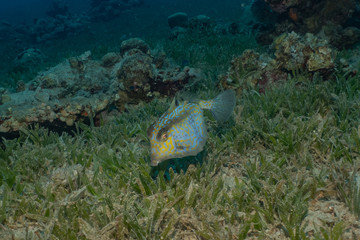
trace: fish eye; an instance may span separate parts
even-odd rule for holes
[[[165,132],[161,137],[161,138],[163,141],[167,140],[168,136]]]

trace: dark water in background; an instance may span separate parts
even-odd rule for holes
[[[0,0],[0,21],[6,21],[13,24],[26,22],[31,21],[35,18],[39,18],[46,17],[46,12],[53,2],[49,0]],[[69,6],[69,10],[73,13],[77,13],[89,10],[90,0],[63,0],[62,2]]]
[[[153,15],[153,19],[148,20],[153,20],[160,16],[167,16],[175,12],[184,11],[188,13],[189,17],[200,14],[205,14],[211,17],[221,16],[225,19],[236,19],[238,15],[242,11],[243,7],[240,3],[250,4],[251,0],[238,1],[234,0],[211,1],[207,0],[194,0],[196,1],[188,0],[183,1],[181,0],[145,0],[144,5],[140,8],[147,8]],[[31,21],[36,18],[46,17],[46,12],[50,7],[53,1],[45,0],[13,0],[9,1],[5,0],[0,0],[0,21],[6,21],[13,24],[27,22]],[[70,12],[75,14],[82,13],[86,13],[90,8],[91,0],[65,0],[61,1],[68,6]],[[163,24],[167,24],[165,20]]]
[[[232,0],[224,0],[220,1],[214,0],[144,0],[143,4],[123,11],[120,15],[109,21],[91,21],[82,27],[83,30],[72,32],[66,36],[39,42],[31,40],[28,33],[23,37],[8,37],[6,31],[0,31],[0,79],[9,78],[9,72],[14,73],[12,64],[14,60],[23,50],[31,48],[38,48],[48,57],[48,61],[53,61],[47,65],[52,66],[56,65],[62,58],[76,55],[100,45],[114,46],[118,42],[132,37],[149,38],[165,38],[169,37],[170,31],[167,20],[168,16],[176,12],[186,12],[190,18],[203,14],[219,22],[239,21],[246,6],[250,5],[253,0],[244,0],[240,1]],[[50,9],[54,1],[46,0],[0,0],[0,28],[9,24],[14,31],[22,32],[15,29],[19,26],[23,29],[29,29],[33,26],[36,19],[40,19],[48,21],[49,17],[46,13]],[[75,16],[90,16],[92,0],[63,0],[58,2],[65,4],[68,8],[70,15]]]

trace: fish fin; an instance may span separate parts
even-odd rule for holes
[[[187,91],[183,91],[185,92],[181,92],[178,96],[181,101],[193,103],[197,103],[199,100],[198,96],[194,93]]]
[[[174,97],[172,102],[168,110],[168,112],[170,112],[174,110],[178,105],[179,107],[179,103],[178,100]]]
[[[236,103],[236,95],[234,90],[226,90],[213,99],[210,105],[210,110],[212,114],[217,121],[223,122],[227,120],[231,115]]]

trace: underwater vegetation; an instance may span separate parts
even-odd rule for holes
[[[360,51],[353,41],[345,43],[341,37],[334,41],[317,27],[310,34],[310,16],[305,14],[305,2],[321,10],[312,24],[333,21],[341,25],[334,36],[345,30],[345,21],[353,1],[338,1],[335,9],[321,1],[290,1],[268,0],[251,9],[259,12],[266,3],[267,15],[262,19],[271,19],[279,30],[268,36],[269,46],[258,46],[259,34],[270,25],[256,28],[257,23],[241,24],[236,21],[222,22],[204,15],[191,16],[180,12],[170,15],[168,34],[161,37],[124,37],[112,42],[103,42],[97,46],[77,41],[75,54],[62,58],[52,66],[46,65],[47,58],[37,46],[19,52],[17,71],[12,71],[13,88],[0,88],[0,129],[2,136],[0,146],[0,239],[201,239],[327,239],[360,239],[360,76]],[[143,1],[92,0],[91,21],[109,21],[133,7],[142,5]],[[68,13],[68,9],[58,1],[48,13],[51,18],[70,19],[58,17]],[[155,145],[166,150],[164,155],[156,157]],[[180,151],[172,155],[171,148],[171,140]],[[28,73],[22,68],[23,64],[33,66]],[[40,72],[35,71],[37,65],[44,69]],[[29,80],[23,79],[26,74],[33,77]],[[338,9],[344,12],[336,18]]]
[[[1,238],[7,239],[220,239],[354,239],[360,235],[359,220],[359,173],[360,125],[358,115],[360,82],[357,75],[347,75],[340,69],[332,73],[334,77],[326,81],[319,75],[309,78],[307,72],[297,71],[260,94],[256,86],[245,88],[237,96],[237,104],[230,120],[220,125],[212,120],[211,116],[204,114],[209,131],[202,164],[190,164],[185,172],[173,168],[161,169],[156,178],[151,175],[150,156],[150,144],[146,131],[170,106],[171,98],[155,98],[152,102],[126,106],[126,111],[97,126],[77,123],[73,136],[66,133],[58,134],[37,126],[32,129],[22,129],[19,138],[3,141],[3,147],[0,151],[1,191],[0,207]],[[218,93],[217,86],[212,78],[206,78],[193,84],[193,89],[201,99],[213,99]],[[206,82],[207,88],[200,87]]]

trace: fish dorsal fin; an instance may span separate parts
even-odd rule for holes
[[[183,101],[184,101],[192,103],[197,103],[199,100],[198,94],[197,96],[196,94],[191,92],[186,91],[179,94],[179,98]]]
[[[170,112],[174,110],[175,108],[179,106],[179,102],[175,96],[171,104],[169,110],[168,108],[168,112]]]

